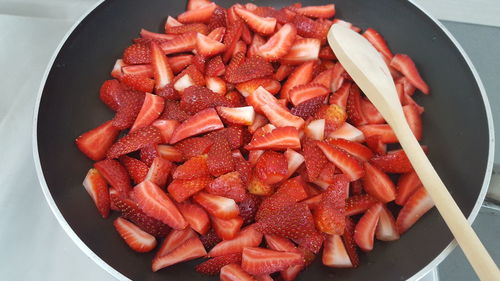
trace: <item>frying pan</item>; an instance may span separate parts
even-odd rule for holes
[[[52,210],[64,229],[80,248],[98,264],[119,279],[148,280],[217,280],[197,274],[192,268],[198,261],[179,264],[152,274],[150,269],[153,253],[139,254],[131,251],[114,230],[111,222],[116,214],[106,220],[100,219],[91,200],[81,184],[86,172],[92,163],[77,150],[73,140],[80,134],[112,118],[112,112],[98,99],[98,91],[102,82],[107,79],[114,62],[142,28],[160,32],[166,15],[176,15],[185,10],[185,2],[179,1],[151,0],[147,1],[125,0],[110,0],[99,4],[77,24],[60,46],[47,70],[39,95],[34,116],[33,147],[38,176],[45,195]],[[380,31],[388,41],[393,51],[407,53],[415,60],[424,78],[432,89],[431,95],[424,97],[417,93],[416,101],[426,107],[423,117],[425,132],[423,142],[430,147],[429,158],[463,212],[473,221],[484,198],[492,170],[494,139],[491,111],[484,89],[474,68],[461,48],[443,26],[411,2],[395,0],[364,1],[360,0],[336,0],[337,16],[365,29],[371,27]],[[322,266],[320,257],[299,276],[297,280],[394,280],[417,279],[439,263],[454,247],[453,238],[437,211],[433,209],[398,241],[392,243],[376,242],[373,252],[361,255],[361,266],[357,269],[332,269]],[[285,6],[297,1],[254,1],[258,5]],[[320,5],[327,1],[312,0],[301,2],[306,5]],[[219,0],[218,5],[229,7],[235,1]]]

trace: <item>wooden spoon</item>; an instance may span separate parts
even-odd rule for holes
[[[328,41],[338,59],[355,82],[374,105],[392,128],[401,145],[426,189],[433,200],[437,208],[480,279],[486,281],[500,280],[500,271],[471,227],[423,151],[406,121],[392,77],[386,64],[380,54],[364,37],[348,28],[335,23],[328,32]]]

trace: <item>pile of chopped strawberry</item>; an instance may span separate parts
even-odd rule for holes
[[[405,116],[415,136],[420,140],[423,132],[421,115],[425,109],[412,98],[418,91],[428,95],[429,89],[409,55],[392,53],[385,39],[372,27],[364,31],[348,22],[335,18],[335,5],[303,6],[299,3],[280,9],[237,4],[226,9],[208,0],[188,0],[187,12],[166,19],[165,30],[159,33],[143,30],[124,51],[111,72],[112,80],[104,81],[98,96],[115,114],[114,118],[76,138],[76,146],[91,160],[96,161],[85,177],[83,184],[103,219],[113,215],[116,230],[131,249],[138,252],[148,252],[160,245],[152,263],[152,270],[156,271],[192,259],[205,258],[194,270],[207,275],[220,275],[221,280],[272,280],[277,273],[286,281],[293,280],[319,254],[325,266],[336,268],[354,268],[360,265],[359,254],[374,249],[375,240],[395,241],[434,205],[402,149],[388,150],[387,144],[398,144],[398,139],[383,117],[346,72],[326,42],[326,34],[333,23],[345,25],[362,34],[384,58],[393,76]]]

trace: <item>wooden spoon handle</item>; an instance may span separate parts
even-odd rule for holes
[[[404,116],[401,114],[400,118],[392,118],[391,126],[393,129],[415,170],[426,189],[433,200],[435,205],[459,244],[466,256],[472,266],[481,280],[486,281],[500,280],[500,272],[493,260],[466,219],[435,170],[422,149],[405,120]]]

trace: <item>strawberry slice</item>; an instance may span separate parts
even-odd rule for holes
[[[212,132],[205,136],[214,140],[214,142],[218,140],[220,138],[224,138],[228,143],[230,147],[230,149],[237,149],[241,147],[243,145],[244,141],[244,136],[246,132],[240,127],[232,126],[233,127],[224,128],[220,130]]]
[[[255,33],[252,38],[252,40],[249,46],[248,47],[247,57],[258,56],[259,54],[259,53],[258,49],[267,42],[266,41],[262,36],[261,36],[256,33]]]
[[[150,181],[155,184],[161,187],[165,186],[166,183],[172,169],[173,165],[170,161],[158,156],[153,161],[150,167],[146,176],[145,180]]]
[[[258,177],[266,184],[270,185],[275,184],[279,182],[285,178],[288,172],[286,158],[283,154],[277,152],[271,151],[266,151],[263,155],[259,157],[255,166],[255,172]]]
[[[266,241],[268,248],[276,251],[293,252],[301,253],[304,257],[305,256],[299,248],[298,250],[293,243],[289,240],[278,236],[270,235],[265,235]],[[280,272],[280,276],[286,281],[290,281],[294,280],[297,276],[304,268],[305,264],[301,265],[297,265],[291,266],[284,270]],[[259,275],[262,276],[270,276],[268,275]],[[267,279],[261,279],[264,280],[269,280]],[[307,260],[306,263],[307,265]]]
[[[192,10],[196,10],[205,6],[212,3],[211,1],[207,0],[189,0],[187,5],[187,9],[188,11]]]
[[[156,147],[157,146],[153,144],[143,147],[140,151],[140,160],[145,163],[148,167],[151,166],[155,158],[159,156]]]
[[[281,98],[289,100],[289,94],[290,90],[296,86],[309,83],[312,79],[313,68],[315,64],[315,61],[309,61],[302,64],[295,68],[281,88]]]
[[[243,219],[239,216],[229,219],[221,219],[214,216],[211,216],[212,225],[214,230],[217,235],[218,236],[225,240],[233,239],[237,234],[240,230],[240,229],[243,224]]]
[[[145,127],[149,126],[155,120],[159,117],[164,110],[164,100],[162,97],[148,93],[146,93],[145,97],[144,102],[135,121],[130,130],[132,132]]]
[[[120,217],[116,218],[113,223],[116,230],[126,243],[131,249],[137,252],[148,252],[155,248],[157,244],[155,237],[147,233],[142,230],[137,226],[130,222]]]
[[[189,52],[195,49],[196,45],[197,32],[193,32],[189,32],[178,35],[174,38],[170,40],[160,43],[160,47],[166,55],[185,52]]]
[[[271,64],[262,58],[260,57],[249,57],[242,62],[237,66],[231,69],[231,63],[228,67],[225,76],[227,82],[234,83],[240,83],[248,81],[253,79],[265,77],[273,74],[274,70]]]
[[[150,49],[148,45],[146,44],[133,44],[125,49],[123,55],[123,62],[126,64],[147,64],[151,63],[151,58]]]
[[[361,101],[361,109],[366,119],[368,124],[382,124],[386,123],[384,118],[376,108],[369,100],[362,98]]]
[[[80,151],[82,151],[86,156],[95,161],[101,160],[105,158],[107,150],[113,145],[113,143],[118,135],[119,130],[113,126],[112,121],[108,121],[103,124],[83,134],[76,138],[75,142]]]
[[[358,267],[359,265],[359,258],[358,254],[357,247],[354,237],[355,229],[355,225],[354,221],[350,218],[346,216],[346,225],[344,234],[342,236],[342,240],[344,244],[346,250],[352,263],[354,268]]]
[[[275,61],[286,55],[287,55],[293,44],[296,36],[296,28],[291,24],[287,23],[280,28],[275,34],[270,37],[266,43],[259,47],[257,51],[260,56],[269,61]]]
[[[288,206],[292,205],[297,202],[306,199],[308,196],[305,190],[305,185],[303,181],[300,177],[295,177],[284,182],[278,190],[274,194],[269,197],[264,199],[259,208],[256,215],[256,219],[259,221],[264,218],[273,216],[277,212]]]
[[[321,109],[324,102],[325,96],[317,96],[319,97],[312,98],[300,103],[298,106],[292,108],[290,111],[293,115],[306,119],[312,116],[316,115],[317,112]],[[298,86],[294,87],[294,90],[303,86],[308,86],[304,85],[300,85],[302,86]]]
[[[170,141],[171,144],[175,144],[179,141],[192,136],[200,134],[219,129],[225,127],[217,114],[216,110],[212,108],[208,108],[199,112],[182,123],[174,132],[172,137]]]
[[[210,177],[210,175],[207,164],[207,155],[198,155],[200,156],[195,156],[186,161],[182,165],[178,166],[173,174],[173,179],[179,179],[188,180],[198,178],[206,177]]]
[[[160,117],[160,119],[177,120],[175,121],[182,122],[186,120],[191,116],[180,108],[180,103],[177,101],[166,100],[165,103],[165,107],[164,111]]]
[[[348,116],[345,110],[339,106],[335,104],[329,105],[322,105],[318,111],[316,112],[315,117],[319,119],[325,119],[325,133],[327,134],[332,132],[336,130],[341,127],[345,122]]]
[[[352,155],[359,159],[361,161],[367,161],[371,158],[373,157],[373,152],[367,147],[359,143],[343,139],[330,139],[326,140],[327,143],[342,149]]]
[[[408,230],[412,226],[428,211],[434,206],[434,202],[424,187],[419,187],[411,196],[407,201],[399,213],[396,222],[396,226],[400,234],[402,234]]]
[[[364,165],[365,170],[365,174],[363,178],[363,185],[366,192],[379,200],[384,203],[386,203],[394,200],[396,195],[396,190],[394,184],[387,174],[386,174],[381,170],[367,162],[365,162]]]
[[[214,138],[214,144],[210,148],[208,152],[208,158],[207,165],[210,172],[213,176],[219,176],[229,172],[234,171],[234,162],[231,153],[231,148],[229,144],[227,139],[222,136]]]
[[[236,254],[231,254],[217,257],[207,260],[200,264],[195,267],[195,270],[200,273],[207,275],[216,275],[220,273],[221,269],[225,266],[229,264],[241,264],[241,254],[235,253]],[[225,271],[227,275],[228,268],[226,268]],[[236,280],[241,280],[240,278]]]
[[[83,183],[85,189],[91,197],[95,204],[99,212],[103,218],[107,218],[109,214],[110,208],[110,204],[109,193],[107,183],[105,179],[101,176],[97,169],[92,168],[88,171]]]
[[[403,106],[403,111],[406,119],[410,128],[414,135],[417,140],[421,140],[422,138],[423,131],[422,122],[419,110],[417,106],[412,104],[408,104],[408,105]]]
[[[217,54],[224,52],[226,46],[218,41],[211,38],[200,33],[197,34],[196,43],[196,49],[198,53],[202,56],[206,58],[211,57]]]
[[[188,180],[184,180],[178,179],[174,180],[169,184],[167,189],[169,193],[174,199],[175,201],[180,202],[184,201],[199,191],[202,190],[212,182],[212,178],[204,177],[202,178],[197,178]]]
[[[349,256],[342,240],[341,236],[337,235],[328,235],[324,243],[324,248],[322,257],[322,261],[323,265],[330,267],[337,268],[352,268],[353,266]]]
[[[221,107],[217,107],[217,111],[222,118],[228,122],[239,125],[250,125],[254,122],[255,116],[255,112],[253,106],[237,107],[223,107],[219,106]]]
[[[238,172],[231,172],[220,176],[208,185],[205,189],[208,193],[225,197],[232,199],[236,202],[240,202],[245,199],[246,189],[242,180]]]
[[[361,94],[359,88],[356,84],[352,84],[348,98],[347,103],[346,110],[348,114],[350,123],[355,126],[359,126],[364,125],[368,123],[367,119],[362,108],[362,101]]]
[[[300,39],[296,39],[292,46],[289,50],[280,60],[282,63],[295,65],[304,63],[304,62],[318,59],[320,53],[321,41],[315,38],[302,38]]]
[[[167,144],[170,140],[172,135],[175,130],[180,124],[178,121],[174,120],[170,120],[158,119],[151,124],[159,130],[162,137],[162,142]]]
[[[124,75],[137,75],[146,76],[150,78],[154,78],[154,72],[152,67],[149,63],[145,65],[131,65],[125,66],[121,69]]]
[[[180,230],[173,229],[165,238],[154,258],[159,258],[159,257],[167,255],[185,242],[191,238],[197,237],[196,233],[192,229],[188,227],[187,228]]]
[[[312,180],[316,179],[319,175],[324,166],[327,166],[328,160],[322,150],[317,146],[316,142],[312,141],[305,141],[302,152],[305,160],[305,164],[308,178]]]
[[[398,179],[396,196],[395,203],[399,205],[404,206],[407,201],[411,196],[418,188],[422,186],[422,184],[418,176],[415,171],[411,171],[411,172],[401,175],[399,179]]]
[[[412,172],[413,168],[406,154],[403,149],[397,149],[399,150],[389,151],[386,155],[376,156],[371,159],[369,162],[381,170],[387,173],[405,173]]]
[[[394,132],[391,127],[387,124],[374,124],[372,125],[366,125],[358,127],[358,128],[363,134],[366,138],[373,136],[378,135],[381,137],[381,141],[384,143],[395,143],[399,142]]]
[[[328,137],[335,139],[335,138],[339,138],[357,142],[363,142],[365,139],[363,132],[350,124],[346,122],[343,125],[334,131],[328,134]]]
[[[137,159],[124,155],[122,155],[119,159],[123,166],[125,167],[133,181],[137,184],[141,183],[146,177],[148,173],[149,167],[143,162]]]
[[[193,85],[185,89],[182,95],[180,105],[181,109],[189,113],[195,114],[196,113],[209,108],[217,106],[225,106],[229,103],[224,97],[216,93],[205,87]]]
[[[330,18],[334,16],[336,11],[335,9],[335,5],[333,4],[328,4],[330,5],[315,6],[311,6],[303,7],[296,9],[292,10],[298,14],[314,18]]]
[[[194,237],[189,239],[175,249],[169,253],[160,257],[155,257],[152,263],[152,267],[153,273],[161,269],[172,265],[178,263],[202,257],[206,255],[206,251],[204,247],[199,238]]]
[[[117,190],[122,197],[127,197],[129,192],[131,189],[130,179],[126,169],[118,161],[107,159],[107,160],[103,160],[95,163],[94,166],[104,178],[108,183],[110,185]]]
[[[171,69],[168,61],[162,50],[157,43],[153,42],[151,44],[151,52],[152,64],[154,73],[155,81],[155,88],[160,89],[164,87],[172,82],[174,77],[172,69]]]
[[[196,5],[192,5],[193,10],[188,10],[180,14],[177,18],[178,21],[182,23],[193,23],[197,22],[208,23],[211,17],[213,12],[217,6],[215,3],[211,2],[207,3],[209,4],[204,4],[200,6]]]
[[[122,69],[124,67],[128,65],[122,61],[124,60],[120,59],[117,59],[110,74],[114,78],[119,79],[123,76]]]
[[[304,162],[304,156],[301,154],[292,149],[287,149],[284,153],[287,163],[287,168],[288,172],[287,173],[286,178],[289,178]]]
[[[362,35],[364,37],[381,53],[387,58],[389,59],[389,60],[393,58],[393,54],[389,48],[386,41],[385,40],[376,30],[372,28],[368,28]]]
[[[249,105],[253,106],[256,111],[262,113],[261,107],[267,104],[276,103],[277,103],[277,99],[266,89],[262,86],[260,86],[254,91],[249,93],[249,96],[246,97],[246,101]]]
[[[234,263],[223,266],[220,271],[220,280],[223,281],[251,281],[255,280],[254,278],[241,268],[241,266],[235,263]]]
[[[185,159],[188,159],[199,155],[208,153],[209,150],[213,143],[213,141],[211,138],[201,137],[192,137],[179,142],[174,146],[177,150],[181,152]]]
[[[111,159],[116,158],[120,156],[140,149],[148,145],[152,144],[156,144],[161,142],[161,135],[159,131],[156,127],[152,126],[148,126],[143,128],[137,129],[136,131],[132,132],[120,139],[115,143],[111,146],[107,152],[107,157]]]
[[[125,90],[118,80],[114,79],[112,80],[106,80],[102,85],[99,92],[101,101],[114,111],[117,111],[120,106],[119,101],[120,96],[122,96],[125,92]],[[121,68],[120,71],[121,73]]]
[[[348,177],[349,181],[354,181],[362,177],[365,173],[362,166],[356,158],[350,154],[341,149],[332,146],[326,143],[317,141],[318,146],[325,155],[328,160],[333,163]]]
[[[161,190],[160,187],[149,181],[145,181],[134,188],[134,197],[137,201],[137,203],[141,210],[148,215],[159,220],[175,229],[184,229],[188,224],[177,208],[164,191]]]
[[[223,56],[223,61],[227,63],[231,57],[235,57],[234,51],[237,43],[241,37],[242,35],[243,29],[245,25],[244,24],[240,19],[234,23],[229,25],[226,30],[226,34],[224,35],[223,42],[226,47],[226,50]],[[244,59],[244,53],[242,53],[243,57]]]
[[[343,234],[345,226],[345,200],[347,192],[346,188],[343,187],[348,185],[347,177],[342,176],[341,180],[332,185],[323,193],[322,192],[321,200],[314,210],[313,215],[317,229],[325,233],[332,235],[339,235]]]
[[[256,275],[269,274],[274,272],[283,270],[291,266],[298,265],[303,265],[304,261],[302,255],[296,252],[283,252],[260,248],[248,247],[243,249],[242,256],[242,268],[248,273]]]
[[[132,126],[142,107],[145,98],[145,94],[137,91],[127,91],[126,94],[119,97],[118,102],[120,105],[112,121],[113,126],[121,130],[129,128]]]
[[[219,243],[213,248],[209,251],[208,256],[211,257],[215,257],[220,256],[237,253],[241,253],[245,247],[257,247],[261,243],[263,235],[252,226],[248,226],[237,234],[234,238],[229,240],[225,240]]]
[[[387,151],[387,146],[386,144],[382,142],[382,138],[378,135],[372,135],[374,136],[367,137],[366,140],[366,144],[375,154],[380,155],[385,155]]]
[[[145,29],[141,29],[140,32],[141,39],[146,39],[138,41],[134,40],[134,42],[138,43],[140,42],[144,44],[148,44],[152,42],[161,42],[173,39],[175,37],[171,34],[167,34],[152,32]]]
[[[370,195],[368,194],[362,194],[358,195],[354,195],[350,197],[346,200],[345,213],[346,216],[351,216],[365,212],[368,209],[376,203],[378,202],[378,200]]]
[[[302,128],[305,122],[302,118],[294,115],[286,108],[277,103],[269,103],[261,106],[261,110],[270,122],[277,127],[287,127],[289,126],[294,127],[298,130]]]
[[[238,40],[240,41],[237,41],[234,47],[232,55],[234,55],[240,52],[242,53],[246,53],[247,51],[247,47],[246,43],[242,40]],[[243,38],[243,33],[242,36]]]
[[[226,94],[227,88],[226,83],[222,78],[216,77],[207,77],[206,80],[206,87],[215,93],[216,93],[222,96]]]
[[[355,228],[354,239],[357,245],[365,252],[373,250],[374,236],[375,232],[383,206],[381,203],[377,203],[368,209],[358,222]]]
[[[204,208],[211,215],[223,219],[230,219],[236,217],[239,213],[239,209],[234,200],[229,198],[224,197],[203,192],[201,192],[193,196],[193,199]]]
[[[201,235],[200,238],[200,239],[207,250],[209,250],[222,241],[222,240],[216,233],[213,227],[208,231],[209,232],[205,235]]]
[[[241,17],[248,25],[252,30],[262,35],[268,35],[272,34],[275,30],[276,24],[276,19],[271,17],[261,17],[256,15],[250,11],[239,7],[235,7],[235,11],[237,15]]]
[[[308,38],[316,38],[321,40],[324,45],[326,42],[326,38],[328,31],[332,25],[332,21],[321,19],[315,21],[307,17],[301,15],[297,15],[293,18],[293,22],[296,26],[298,35]]]
[[[378,240],[385,241],[394,241],[399,239],[400,237],[399,233],[396,227],[394,216],[392,214],[387,208],[386,206],[383,206],[379,216],[379,221],[377,226],[375,235]]]
[[[200,23],[194,23],[192,24],[180,24],[182,25],[167,27],[169,28],[165,31],[169,34],[174,34],[176,35],[191,32],[196,32],[205,35],[207,35],[209,31],[207,25]]]
[[[225,66],[222,60],[221,56],[216,56],[207,61],[205,69],[205,74],[210,77],[222,76],[225,72]]]
[[[311,99],[318,97],[323,97],[324,99],[329,92],[329,89],[320,84],[310,83],[311,84],[299,85],[295,87],[289,91],[289,98],[292,103],[296,106]]]
[[[339,106],[344,109],[347,109],[347,101],[349,96],[352,83],[348,81],[346,81],[335,92],[330,96],[329,103],[331,104],[335,104]]]
[[[177,205],[179,210],[191,228],[202,235],[207,233],[210,227],[210,221],[208,215],[203,208],[196,204],[186,203],[181,203]]]
[[[249,194],[247,193],[242,201],[238,204],[240,211],[240,215],[243,220],[243,225],[248,225],[252,224],[255,220],[255,216],[261,202],[260,197],[256,196],[257,195]]]
[[[281,64],[276,71],[276,72],[274,75],[274,79],[281,81],[288,77],[294,70],[295,68],[293,65]]]
[[[410,83],[418,89],[425,94],[429,94],[429,87],[420,75],[413,60],[406,54],[397,54],[390,60],[390,66],[400,72],[408,79]]]
[[[220,7],[216,7],[212,14],[212,15],[209,21],[208,26],[209,30],[213,30],[217,28],[223,27],[227,27],[227,14],[225,9]]]
[[[292,149],[301,149],[299,134],[298,130],[294,127],[286,126],[288,127],[282,127],[276,128],[270,132],[260,136],[254,137],[251,142],[244,147],[248,150],[264,149],[268,149],[285,150],[289,148]]]
[[[337,60],[337,58],[330,46],[323,46],[325,47],[321,47],[321,48],[319,51],[319,56],[318,54],[319,59],[326,60]]]
[[[328,89],[330,89],[332,81],[334,68],[327,68],[327,69],[323,71],[316,75],[316,76],[312,81],[311,83],[314,83],[319,84],[327,88]]]
[[[143,92],[152,92],[154,88],[154,84],[155,84],[154,80],[149,78],[150,77],[139,75],[123,75],[121,79],[122,83],[131,88],[138,91]]]

